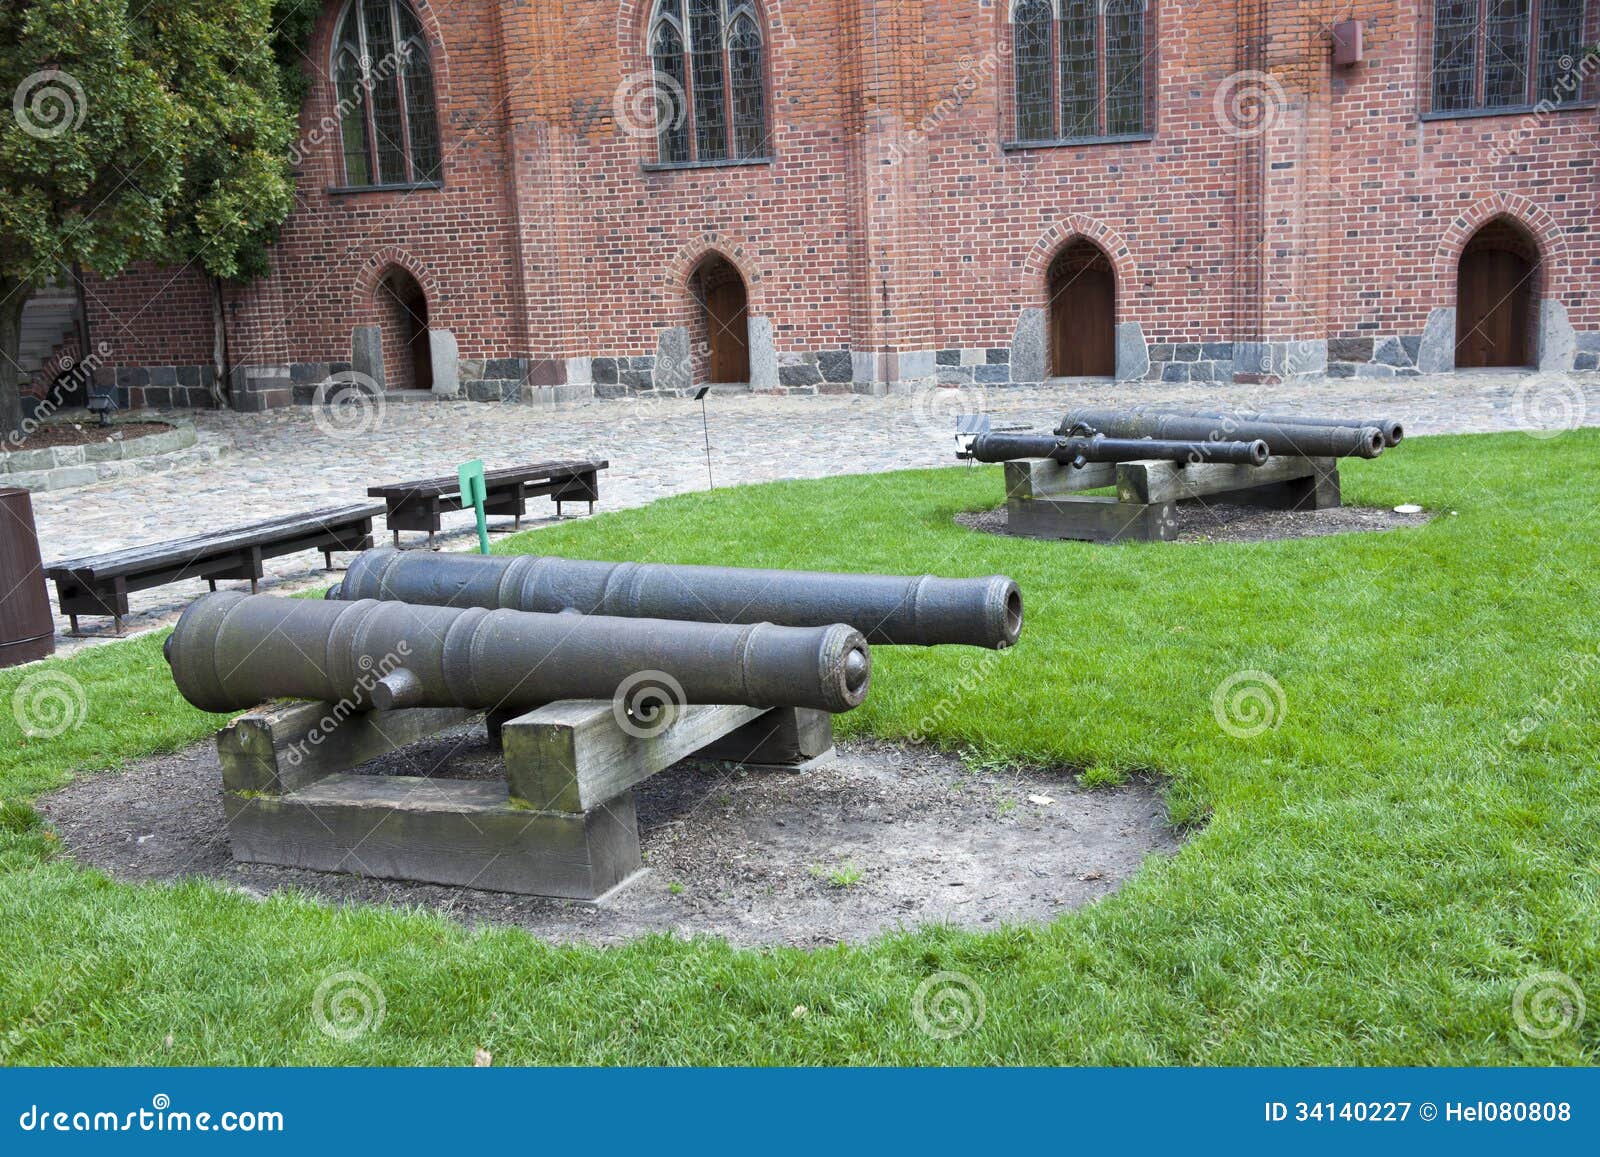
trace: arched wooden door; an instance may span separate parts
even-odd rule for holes
[[[738,271],[722,257],[713,255],[696,269],[691,288],[703,307],[702,321],[707,349],[706,372],[710,383],[747,383],[750,379],[750,358],[748,338],[748,304],[746,288]]]
[[[389,389],[432,389],[432,361],[429,334],[428,304],[422,286],[406,270],[395,268],[381,280],[378,294],[382,320],[386,384]]]
[[[1062,250],[1051,265],[1049,279],[1049,316],[1051,375],[1061,377],[1112,377],[1116,373],[1115,310],[1115,277],[1107,254],[1087,240],[1081,239]]]
[[[1533,363],[1533,333],[1536,277],[1539,262],[1538,249],[1530,237],[1509,222],[1499,221],[1487,225],[1470,240],[1458,265],[1456,366],[1460,368],[1525,367]]]

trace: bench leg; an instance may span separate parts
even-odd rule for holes
[[[427,540],[428,549],[437,551],[439,549],[436,543],[436,536],[434,530],[429,530]]]
[[[563,516],[562,503],[562,499],[556,499],[557,515],[558,520]]]
[[[250,579],[251,591],[252,594],[258,594],[258,580],[255,576]]]
[[[217,589],[216,580],[208,578],[207,580],[210,592],[215,592]]]
[[[400,544],[400,533],[397,529],[392,531],[393,539],[393,545],[397,548]]]
[[[324,554],[325,564],[325,569],[330,571],[333,569],[331,557],[331,550],[325,549],[321,552]]]
[[[113,615],[114,623],[114,634],[120,637],[123,633],[123,620],[120,614]]]
[[[588,500],[588,514],[592,516],[594,512],[595,508],[595,504],[594,500]]]
[[[69,614],[70,634],[76,636],[81,634],[79,626],[78,617],[76,614]]]

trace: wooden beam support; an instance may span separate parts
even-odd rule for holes
[[[274,794],[290,793],[336,772],[342,772],[471,717],[466,710],[425,708],[347,713],[334,703],[299,701],[266,705],[241,715],[217,733],[217,749],[226,791]]]
[[[333,774],[300,791],[280,797],[224,793],[224,805],[235,860],[581,900],[597,900],[641,868],[633,794],[628,791],[584,815],[532,812],[512,802],[502,782]]]
[[[640,734],[641,728],[622,726],[611,700],[567,700],[542,707],[503,724],[502,737],[510,796],[538,811],[585,812],[767,713],[767,709],[728,705],[691,705],[679,708],[673,722],[658,734]]]

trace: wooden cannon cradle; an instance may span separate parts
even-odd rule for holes
[[[833,750],[831,715],[811,709],[692,705],[679,709],[673,723],[658,735],[640,737],[619,723],[611,700],[568,700],[510,717],[490,712],[486,720],[490,736],[504,751],[505,780],[471,780],[353,773],[357,766],[469,719],[469,710],[424,708],[344,714],[332,704],[315,701],[273,704],[239,716],[217,734],[227,827],[235,860],[589,901],[598,900],[642,871],[633,786],[688,756],[760,767],[798,767]]]
[[[1260,467],[1206,463],[1188,464],[1156,460],[1089,464],[1080,469],[1047,459],[1005,462],[1008,532],[1014,535],[1111,543],[1125,541],[1171,541],[1177,537],[1176,503],[1195,499],[1289,510],[1319,510],[1340,506],[1340,485],[1336,458],[1273,457]],[[1116,496],[1090,496],[1078,492],[1115,486]]]

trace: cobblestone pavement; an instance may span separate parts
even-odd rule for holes
[[[374,407],[345,428],[303,406],[264,414],[199,413],[201,442],[226,448],[215,462],[77,489],[35,494],[34,509],[46,562],[157,541],[320,507],[364,501],[367,485],[453,472],[458,462],[481,456],[489,468],[552,458],[597,456],[612,464],[601,476],[601,510],[640,506],[662,496],[705,488],[708,474],[699,406],[684,399],[599,401],[561,409],[446,401],[392,403]],[[1409,434],[1572,426],[1600,418],[1600,375],[1554,376],[1485,372],[1393,380],[1323,380],[1287,387],[1089,382],[1034,387],[931,389],[888,397],[723,395],[708,399],[712,468],[717,486],[953,464],[954,414],[982,410],[999,423],[1052,427],[1069,405],[1167,402],[1392,415],[1405,419]],[[206,584],[196,579],[134,594],[129,634],[167,624]],[[263,589],[292,590],[328,580],[319,555],[309,552],[270,561]],[[470,515],[450,515],[443,546],[463,548],[473,540]],[[109,634],[110,620],[87,619],[84,627]],[[539,498],[530,502],[530,516],[554,509]],[[58,636],[61,652],[87,643]]]

